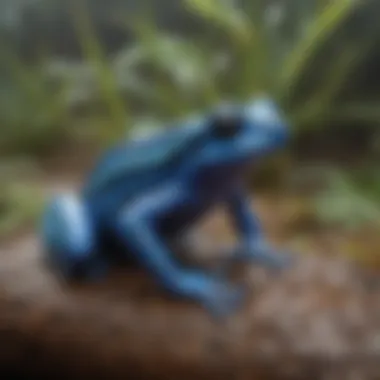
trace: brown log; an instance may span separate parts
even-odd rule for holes
[[[261,272],[257,267],[246,270],[243,278],[253,291],[244,308],[224,322],[216,322],[201,308],[196,305],[168,298],[146,275],[135,270],[121,270],[99,284],[70,285],[63,282],[43,264],[38,239],[33,234],[2,248],[0,259],[0,378],[7,378],[1,374],[8,373],[45,378],[62,375],[66,378],[145,379],[328,379],[374,379],[380,377],[380,313],[379,292],[365,289],[359,275],[343,260],[310,256],[300,258],[293,269],[280,275]]]

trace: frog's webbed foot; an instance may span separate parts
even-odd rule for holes
[[[229,204],[229,209],[234,218],[235,223],[239,231],[242,238],[242,243],[232,255],[236,260],[241,261],[256,263],[260,264],[272,269],[283,269],[291,266],[293,259],[290,254],[278,252],[271,247],[266,243],[259,219],[255,214],[251,212],[250,199],[247,193],[241,189],[237,188],[235,192],[230,199]]]
[[[243,305],[246,294],[246,289],[240,286],[230,284],[214,277],[198,273],[200,274],[185,275],[182,280],[184,287],[191,297],[198,301],[205,309],[209,311],[211,315],[217,319],[223,319],[234,313]]]
[[[273,249],[267,245],[256,245],[252,244],[244,247],[238,247],[231,251],[227,258],[223,260],[216,270],[216,274],[220,277],[225,277],[233,265],[237,263],[255,264],[262,265],[267,268],[275,270],[282,270],[290,268],[295,263],[294,255],[288,252],[280,252]]]
[[[235,312],[243,305],[245,298],[245,289],[230,286],[230,287],[225,286],[215,291],[216,292],[210,296],[212,297],[206,297],[203,301],[204,306],[215,318],[219,319],[223,319],[227,317]]]
[[[265,266],[271,269],[279,270],[286,269],[290,268],[294,263],[294,256],[288,252],[280,252],[270,248],[268,248],[261,250],[255,250],[247,255],[247,260],[251,262],[256,262]]]

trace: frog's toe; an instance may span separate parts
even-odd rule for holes
[[[260,263],[266,267],[271,269],[280,270],[288,269],[293,265],[294,261],[293,256],[286,252],[279,252],[271,250],[267,252],[256,252],[252,254],[251,260],[255,262]]]
[[[237,287],[228,286],[215,292],[212,296],[205,300],[204,301],[204,305],[211,315],[217,319],[224,319],[228,317],[232,314],[236,312],[243,304],[245,299],[246,293],[245,289]]]
[[[273,265],[275,269],[281,269],[283,270],[291,268],[295,263],[295,259],[294,255],[289,252],[284,252],[277,254],[274,260],[273,261],[274,265]]]

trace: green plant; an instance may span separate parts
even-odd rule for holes
[[[328,225],[333,224],[342,226],[346,228],[353,229],[365,225],[380,227],[380,177],[374,178],[368,183],[368,179],[362,182],[359,181],[357,175],[351,175],[337,171],[330,171],[331,177],[328,182],[328,187],[315,197],[314,206],[316,216],[322,221]]]
[[[0,75],[2,82],[0,93],[0,123],[1,127],[0,142],[0,151],[2,155],[11,154],[39,153],[48,149],[64,136],[68,126],[67,120],[68,116],[65,99],[65,88],[64,84],[55,89],[48,81],[41,65],[25,65],[16,54],[3,43],[0,49]]]
[[[43,193],[41,187],[34,183],[32,179],[39,172],[37,167],[26,158],[8,161],[0,163],[0,239],[6,238],[11,233],[20,228],[27,226],[35,221],[40,214],[44,200]]]
[[[115,74],[108,62],[100,44],[95,31],[89,14],[86,0],[71,0],[68,6],[82,49],[87,64],[95,69],[96,77],[100,90],[99,92],[108,110],[109,122],[108,128],[103,133],[103,137],[113,140],[121,135],[128,124],[128,116],[127,105],[120,94],[116,79]]]
[[[115,63],[119,82],[125,96],[138,99],[138,104],[154,113],[159,113],[167,116],[178,116],[190,111],[204,108],[223,98],[246,99],[264,92],[276,97],[283,106],[296,129],[319,127],[327,122],[334,125],[347,119],[346,103],[340,102],[340,96],[352,74],[359,66],[370,50],[378,40],[378,25],[374,23],[363,32],[362,40],[342,37],[342,31],[350,27],[350,18],[366,9],[367,4],[350,0],[341,0],[316,2],[309,0],[283,3],[278,10],[282,16],[276,21],[271,14],[270,6],[264,0],[246,1],[244,8],[237,7],[230,0],[183,0],[184,7],[206,23],[209,31],[199,39],[180,39],[155,27],[153,21],[145,17],[143,22],[129,22],[127,26],[135,32],[136,42],[134,46],[119,53]],[[326,59],[326,54],[330,55],[330,59]]]
[[[28,226],[36,221],[42,211],[43,199],[41,191],[38,187],[31,186],[31,184],[26,182],[14,182],[0,188],[0,239],[6,238],[11,233],[20,228]]]

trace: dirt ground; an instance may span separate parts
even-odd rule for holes
[[[251,292],[244,307],[226,321],[217,322],[197,305],[172,299],[158,289],[147,275],[137,270],[116,270],[105,280],[99,284],[70,285],[63,282],[44,265],[38,236],[33,229],[0,244],[0,370],[2,379],[15,374],[43,379],[64,374],[66,378],[143,379],[308,379],[380,379],[380,288],[371,276],[338,255],[346,240],[325,231],[299,232],[284,227],[284,223],[289,226],[290,219],[285,220],[275,201],[262,198],[255,203],[272,242],[280,246],[292,247],[300,252],[293,268],[277,275],[258,267],[245,268],[238,276],[248,285]],[[216,213],[200,227],[203,234],[214,241],[229,242],[232,235],[221,213]],[[43,185],[51,192],[71,187],[73,181],[60,174],[60,181],[53,180]]]

